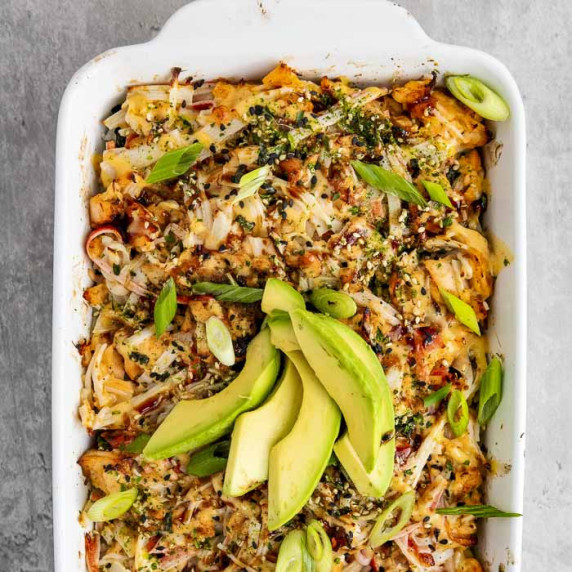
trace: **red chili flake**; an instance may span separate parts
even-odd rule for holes
[[[203,101],[205,102],[201,102],[193,103],[191,106],[192,109],[198,111],[203,110],[210,109],[213,107],[214,103],[211,101]]]
[[[157,544],[161,536],[157,535],[155,536],[150,538],[147,542],[145,546],[145,548],[147,552],[151,552]]]

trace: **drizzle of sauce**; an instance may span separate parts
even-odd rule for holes
[[[503,269],[511,264],[514,260],[514,254],[509,246],[501,239],[493,233],[488,232],[487,236],[491,250],[491,270],[494,276],[498,276]]]
[[[490,458],[488,463],[490,468],[489,469],[489,474],[492,476],[502,477],[508,475],[512,469],[512,465],[508,463],[501,462],[494,458]]]

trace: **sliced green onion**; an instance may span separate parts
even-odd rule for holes
[[[480,80],[470,75],[461,75],[459,76],[448,76],[445,81],[447,87],[453,96],[484,118],[495,121],[505,121],[510,116],[510,109],[504,99]]]
[[[143,450],[150,439],[152,435],[146,434],[139,434],[128,444],[120,447],[120,450],[130,453],[135,454],[140,454]]]
[[[459,322],[466,326],[471,330],[478,335],[481,335],[477,317],[472,307],[468,304],[454,295],[440,288],[439,291],[445,303],[449,309],[455,316]]]
[[[410,520],[415,502],[415,491],[408,491],[391,503],[381,514],[376,521],[370,536],[369,543],[372,548],[377,548],[393,538]],[[395,526],[388,527],[388,523],[394,518],[394,514],[396,510],[401,510]]]
[[[452,387],[450,383],[448,383],[442,387],[429,395],[424,399],[424,404],[426,408],[431,406],[438,405],[450,392]]]
[[[479,424],[486,425],[490,420],[499,406],[502,396],[502,385],[503,371],[502,364],[499,358],[495,355],[489,363],[481,379],[480,386],[478,417]]]
[[[206,333],[207,345],[210,350],[220,362],[227,366],[232,366],[235,362],[235,354],[231,336],[229,331],[225,324],[219,318],[212,316],[206,321]]]
[[[301,530],[292,530],[283,540],[279,550],[278,557],[275,569],[276,572],[310,572],[314,569],[312,559],[308,551],[306,543],[306,534]]]
[[[447,410],[447,415],[449,424],[453,433],[456,437],[460,437],[466,430],[469,420],[469,411],[467,402],[462,393],[458,390],[454,390],[449,399]]]
[[[242,176],[239,183],[239,191],[232,201],[232,205],[238,202],[255,194],[268,177],[270,174],[271,170],[270,166],[265,165]]]
[[[453,209],[453,206],[447,194],[441,185],[437,183],[423,180],[421,181],[428,193],[431,199],[432,200]]]
[[[170,179],[185,174],[197,159],[203,149],[203,145],[199,143],[195,143],[191,145],[165,153],[156,163],[145,181],[150,184],[155,183]]]
[[[519,517],[523,515],[517,513],[505,512],[489,505],[463,505],[463,506],[439,508],[435,511],[439,514],[444,515],[473,515],[479,518],[508,517]]]
[[[186,468],[187,474],[202,477],[206,477],[221,471],[226,467],[230,448],[230,441],[226,440],[214,444],[196,453],[192,454],[191,458]]]
[[[307,542],[308,550],[310,554],[314,561],[319,561],[323,555],[323,544],[319,532],[314,528],[308,527],[306,532],[307,536]]]
[[[315,564],[315,572],[331,572],[333,561],[331,540],[324,529],[321,523],[316,520],[311,520],[307,528],[306,535],[307,549]]]
[[[101,498],[92,505],[87,512],[88,518],[94,522],[103,522],[115,519],[127,512],[131,507],[135,501],[138,495],[138,491],[135,487],[125,491],[114,493]]]
[[[384,192],[394,195],[407,202],[410,202],[422,207],[426,206],[426,201],[422,195],[414,185],[398,175],[377,165],[369,164],[358,161],[351,161],[351,165],[359,176],[370,185]]]
[[[221,301],[245,303],[253,303],[262,300],[263,289],[235,286],[237,285],[220,284],[209,282],[200,282],[193,285],[192,289],[195,294],[204,294],[213,295],[217,300]]]
[[[177,308],[177,295],[175,282],[171,276],[164,284],[155,305],[154,310],[155,333],[158,338],[161,334],[162,335],[175,316]]]
[[[355,301],[349,295],[342,292],[327,288],[321,288],[316,290],[312,291],[310,298],[311,303],[321,312],[329,315],[334,318],[340,319],[349,318],[355,315],[357,308]]]

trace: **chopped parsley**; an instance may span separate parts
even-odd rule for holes
[[[255,225],[255,223],[246,219],[242,215],[238,215],[235,219],[235,223],[236,221],[246,232],[250,232],[254,229]]]

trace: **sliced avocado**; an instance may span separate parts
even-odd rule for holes
[[[276,311],[288,312],[297,308],[305,309],[305,301],[301,294],[284,281],[274,278],[270,278],[266,283],[263,294],[261,305],[262,310],[267,314],[278,312]]]
[[[213,442],[230,431],[237,416],[258,406],[270,392],[275,382],[280,367],[280,355],[271,343],[269,330],[265,328],[250,343],[247,349],[245,365],[239,375],[221,392],[209,398],[179,402],[154,433],[143,451],[144,456],[151,459],[162,459],[191,450]]]
[[[346,432],[334,445],[334,452],[359,493],[362,495],[371,497],[382,498],[389,487],[393,474],[395,447],[395,441],[393,438],[380,446],[375,466],[373,471],[367,472],[354,449]]]
[[[268,319],[268,323],[271,333],[271,341],[273,345],[284,352],[299,351],[300,347],[293,329],[291,321],[288,314],[273,316]]]
[[[294,331],[304,355],[315,372],[318,378],[341,409],[345,419],[352,444],[367,471],[373,470],[383,433],[393,432],[394,427],[393,412],[389,391],[381,365],[365,341],[348,327],[332,318],[297,309],[290,312]]]
[[[292,362],[287,359],[283,375],[277,386],[266,402],[257,409],[240,415],[234,426],[229,456],[224,480],[223,491],[225,495],[235,497],[240,496],[257,487],[268,479],[268,468],[270,449],[290,432],[296,420],[302,399],[302,384],[298,373]]]
[[[313,493],[327,465],[340,428],[341,418],[340,410],[319,381],[301,352],[289,352],[288,357],[294,364],[302,380],[303,390],[302,402],[297,419],[290,433],[271,449],[269,461],[268,504],[268,530],[275,530],[290,520],[301,510]]]
[[[351,347],[357,357],[361,362],[370,372],[373,377],[378,383],[378,388],[380,393],[381,405],[381,418],[382,442],[385,444],[395,440],[394,434],[395,424],[392,394],[384,372],[379,360],[371,348],[363,338],[353,330],[337,320],[331,320],[330,325]]]

